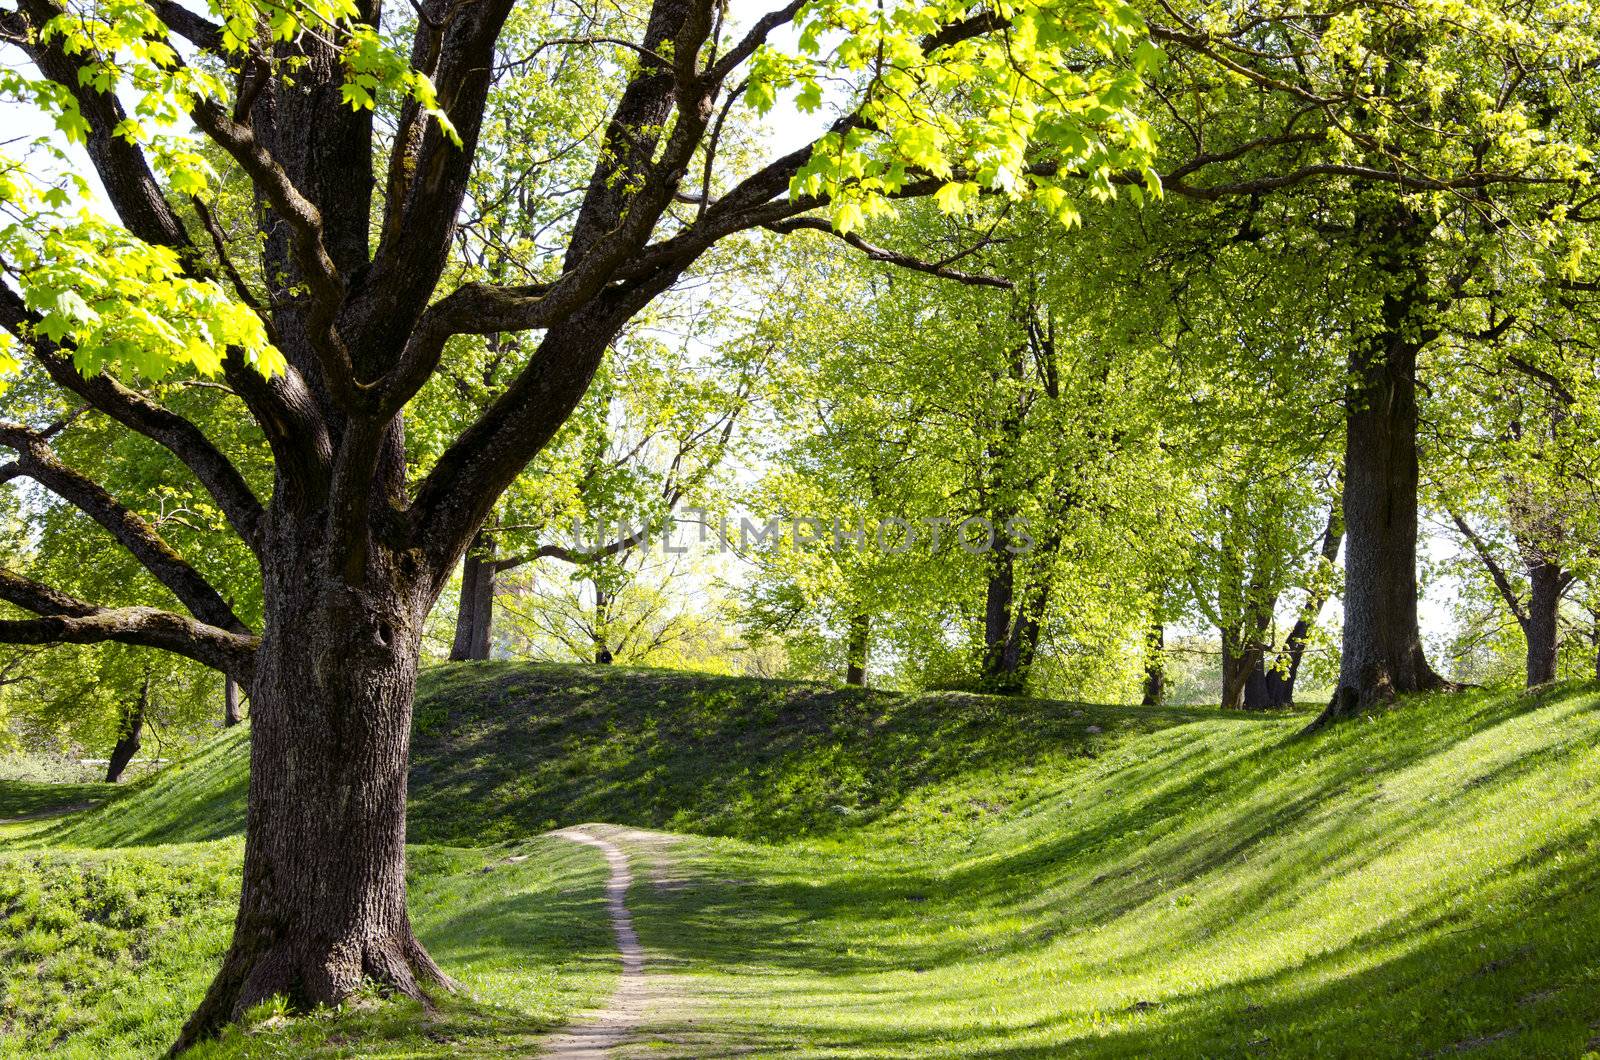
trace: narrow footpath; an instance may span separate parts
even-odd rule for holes
[[[626,904],[626,897],[633,880],[627,855],[616,845],[574,827],[549,833],[560,838],[602,850],[610,868],[607,890],[607,909],[622,959],[622,973],[617,987],[605,1008],[581,1014],[575,1022],[546,1039],[542,1055],[550,1060],[601,1060],[629,1038],[641,1021],[647,998],[643,951]]]

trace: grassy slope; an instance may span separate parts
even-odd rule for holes
[[[664,1027],[647,1052],[705,1057],[754,1046],[758,1055],[872,1056],[1419,1055],[1444,1049],[1505,1056],[1581,1056],[1600,1008],[1599,789],[1600,695],[1590,686],[1533,698],[1485,694],[1415,702],[1388,716],[1298,743],[1290,738],[1304,718],[1247,718],[1210,711],[1155,711],[950,696],[919,698],[644,671],[496,665],[451,667],[427,675],[419,704],[412,806],[413,836],[430,842],[489,843],[574,821],[598,819],[698,833],[675,848],[688,887],[637,889],[632,899],[644,940],[692,983],[694,1026]],[[210,839],[236,829],[243,788],[243,742],[233,734],[192,762],[42,835],[58,846]],[[596,908],[588,943],[557,929],[550,950],[575,969],[607,947]],[[541,932],[564,883],[538,878],[514,921]],[[520,940],[480,945],[480,957],[514,964]],[[423,866],[424,879],[465,883],[473,873]],[[460,946],[483,941],[473,924],[454,914]],[[171,848],[152,846],[120,857],[162,857]]]
[[[228,942],[238,889],[239,839],[118,850],[71,850],[0,854],[0,937],[0,1055],[4,1057],[129,1058],[161,1055],[201,996]],[[604,912],[604,863],[598,852],[542,837],[511,847],[477,850],[414,846],[411,851],[412,916],[420,935],[446,970],[472,993],[427,1015],[417,1005],[358,1005],[335,1021],[330,1013],[285,1022],[264,1011],[253,1033],[237,1033],[194,1054],[198,1057],[442,1057],[499,1052],[527,1055],[536,1036],[610,993],[617,965]]]
[[[1304,718],[1258,721],[1216,719],[1135,737],[1063,773],[990,827],[931,854],[894,821],[845,837],[776,846],[694,838],[680,842],[674,855],[690,886],[640,891],[637,913],[645,945],[680,962],[688,995],[713,999],[688,1011],[695,1023],[659,1027],[651,1055],[757,1055],[861,1057],[1427,1056],[1574,1057],[1593,1053],[1600,1006],[1600,696],[1592,686],[1533,697],[1480,695],[1413,702],[1391,715],[1302,742],[1291,738]],[[948,809],[978,794],[954,788]]]
[[[1217,716],[1215,710],[1104,708],[957,694],[918,696],[630,668],[479,663],[436,668],[422,675],[416,714],[408,826],[413,841],[471,846],[503,841],[590,820],[765,840],[851,832],[957,783],[986,793],[962,813],[985,818],[1004,810],[1021,773],[1044,761],[1057,768],[1120,736]],[[43,834],[51,845],[118,846],[210,840],[241,832],[247,776],[247,732],[242,728],[220,736],[188,760],[131,786],[122,796]],[[1103,735],[1085,731],[1097,719]]]

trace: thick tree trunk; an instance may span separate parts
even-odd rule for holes
[[[1558,618],[1560,602],[1566,587],[1566,579],[1559,563],[1542,562],[1529,568],[1530,589],[1525,621],[1522,625],[1526,643],[1526,684],[1530,689],[1556,679],[1559,642]]]
[[[224,728],[229,728],[239,725],[242,719],[238,684],[232,676],[224,674]]]
[[[1158,620],[1153,623],[1146,638],[1144,669],[1141,704],[1147,706],[1158,706],[1164,704],[1166,692],[1166,677],[1164,653],[1164,624]]]
[[[997,686],[1002,683],[1005,675],[1005,651],[1009,638],[1014,599],[1014,560],[1010,553],[998,548],[991,554],[985,596],[984,629],[984,648],[980,676],[985,686]]]
[[[1259,648],[1253,651],[1253,661],[1246,679],[1243,706],[1246,711],[1257,711],[1273,709],[1280,705],[1274,698],[1273,689],[1268,679],[1265,651]]]
[[[1270,604],[1267,609],[1247,620],[1242,630],[1223,630],[1221,634],[1222,654],[1222,690],[1221,705],[1224,709],[1253,710],[1269,709],[1270,705],[1265,674],[1265,647],[1271,622]],[[1245,599],[1251,595],[1246,588]]]
[[[1263,652],[1258,643],[1242,644],[1239,637],[1225,631],[1222,641],[1222,681],[1221,706],[1225,709],[1243,710],[1248,709],[1263,709],[1264,679],[1261,673],[1263,665]]]
[[[870,620],[866,614],[860,614],[852,617],[849,624],[849,635],[846,648],[846,670],[845,683],[852,686],[866,687],[866,670],[869,650]]]
[[[250,781],[242,889],[233,940],[218,975],[173,1049],[178,1053],[268,998],[281,995],[297,1008],[340,1003],[369,980],[405,996],[422,997],[424,987],[449,983],[413,935],[406,908],[405,839],[407,763],[421,630],[431,593],[411,554],[369,556],[361,588],[351,587],[345,573],[330,572],[314,549],[274,540],[264,565],[266,621],[253,687]]]
[[[1287,669],[1281,669],[1276,666],[1264,668],[1263,683],[1267,706],[1271,709],[1285,708],[1293,705],[1295,688],[1303,656],[1310,632],[1310,624],[1303,617],[1298,619],[1285,642],[1283,653],[1288,658]]]
[[[1448,687],[1426,660],[1419,628],[1416,565],[1418,519],[1417,354],[1430,336],[1423,319],[1427,294],[1420,249],[1427,236],[1427,222],[1398,207],[1391,208],[1376,256],[1379,269],[1397,285],[1383,297],[1381,331],[1372,341],[1353,345],[1350,364],[1352,383],[1346,413],[1344,516],[1346,560],[1343,641],[1339,682],[1329,705],[1307,731],[1391,701],[1396,695]]]
[[[499,566],[493,538],[480,531],[463,561],[462,581],[455,635],[450,657],[451,661],[483,661],[489,659],[492,633],[494,601]]]
[[[1221,641],[1221,679],[1220,706],[1224,709],[1243,709],[1244,676],[1242,663],[1242,654],[1234,638],[1224,631]]]
[[[119,726],[119,735],[110,755],[106,777],[106,783],[118,783],[128,765],[142,746],[142,731],[148,706],[150,680],[147,676],[143,681],[138,701],[124,710]]]

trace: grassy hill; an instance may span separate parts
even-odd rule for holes
[[[333,1033],[331,1020],[277,1022],[218,1048],[225,1055],[478,1055],[506,1049],[604,989],[609,972],[597,856],[535,841],[532,862],[510,864],[504,855],[551,826],[597,819],[680,834],[635,854],[672,881],[630,895],[642,939],[684,999],[649,1030],[641,1055],[874,1057],[1581,1056],[1600,1045],[1600,688],[1429,697],[1305,740],[1294,738],[1306,715],[1266,717],[947,695],[913,696],[653,671],[476,663],[430,671],[418,702],[412,795],[413,883],[424,936],[453,972],[480,961],[480,1000],[434,1017],[380,1007]],[[100,806],[12,840],[39,849],[0,856],[1,1033],[34,1043],[100,1004],[110,1024],[83,1055],[132,1055],[170,1031],[225,937],[246,769],[244,733],[232,733]],[[149,1014],[115,1021],[134,979]]]
[[[413,841],[459,845],[491,844],[587,820],[767,840],[850,831],[867,823],[915,812],[924,794],[963,785],[983,794],[962,813],[984,817],[1009,804],[1034,772],[1057,770],[1120,738],[1218,715],[1216,711],[1093,706],[959,694],[911,695],[810,684],[613,667],[479,663],[438,667],[422,675],[415,716],[409,824]],[[216,839],[242,831],[248,767],[248,732],[242,728],[216,738],[187,760],[130,786],[118,797],[43,834],[55,846],[128,846]],[[0,818],[8,816],[0,791]]]

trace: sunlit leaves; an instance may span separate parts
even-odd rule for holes
[[[14,218],[0,228],[0,260],[37,320],[31,337],[70,348],[77,367],[87,374],[106,369],[160,379],[180,366],[205,376],[219,373],[224,351],[236,346],[248,361],[267,374],[283,370],[282,356],[268,342],[261,320],[214,283],[186,276],[176,252],[147,244],[84,210],[68,211],[63,187],[39,190],[16,178],[0,183],[1,200]],[[15,357],[7,354],[0,371],[15,367]]]
[[[976,196],[990,192],[1018,200],[1067,185],[1098,199],[1116,195],[1115,176],[1138,173],[1157,191],[1152,164],[1155,146],[1149,127],[1137,111],[1143,79],[1158,58],[1135,8],[1115,0],[1032,0],[979,7],[955,3],[912,5],[835,0],[810,4],[800,15],[798,45],[793,54],[766,47],[753,60],[745,101],[761,114],[772,109],[781,91],[794,90],[796,108],[807,113],[822,106],[821,82],[845,83],[854,118],[820,138],[812,157],[791,182],[792,195],[828,201],[834,226],[845,232],[892,211],[891,201],[915,181],[944,180],[936,199],[947,213],[970,209]],[[1076,217],[1053,192],[1049,211],[1070,224]]]

